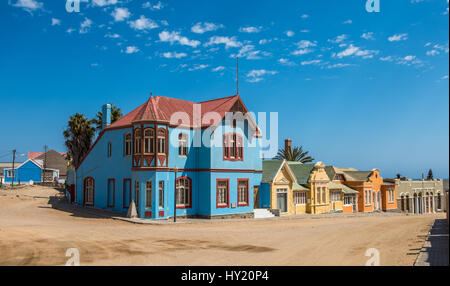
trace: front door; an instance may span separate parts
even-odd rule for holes
[[[281,213],[287,213],[288,209],[287,208],[287,191],[286,189],[282,189],[277,191],[277,209],[279,209]]]
[[[255,209],[259,208],[259,186],[254,186],[254,207]]]

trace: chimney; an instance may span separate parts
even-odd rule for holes
[[[292,140],[290,139],[285,139],[285,150],[287,150],[291,148],[292,146]]]
[[[102,108],[102,129],[104,129],[108,126],[111,125],[111,104],[104,104]]]

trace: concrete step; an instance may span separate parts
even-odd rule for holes
[[[275,215],[267,209],[254,209],[254,218],[256,219],[271,218],[275,217]]]

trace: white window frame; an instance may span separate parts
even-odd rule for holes
[[[307,200],[307,196],[306,192],[294,192],[294,204],[297,205],[306,205]]]
[[[146,208],[152,208],[152,201],[153,203],[152,196],[152,185],[153,185],[151,180],[147,181],[146,182]]]

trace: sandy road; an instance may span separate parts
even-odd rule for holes
[[[81,265],[364,265],[367,259],[364,254],[368,248],[377,248],[380,252],[381,265],[412,265],[431,225],[436,218],[443,218],[444,214],[416,216],[386,216],[344,217],[312,219],[225,221],[206,223],[167,225],[137,225],[119,221],[66,212],[52,209],[48,197],[57,193],[51,188],[33,187],[11,191],[0,190],[0,265],[64,265],[67,259],[65,255],[68,248],[79,248]]]

